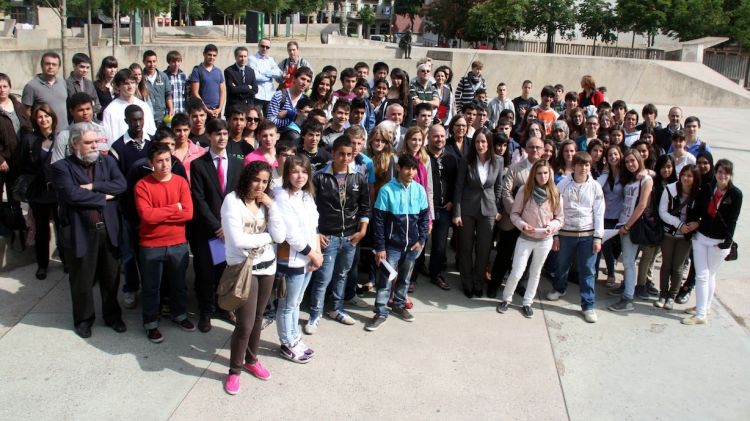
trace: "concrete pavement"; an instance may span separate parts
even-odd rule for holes
[[[636,302],[636,311],[622,315],[604,310],[610,301],[601,287],[598,293],[599,324],[586,324],[580,316],[575,284],[561,301],[535,303],[536,316],[528,321],[514,308],[503,316],[495,313],[495,299],[467,300],[461,293],[455,273],[448,276],[455,290],[443,292],[421,278],[414,296],[416,322],[406,323],[393,316],[378,332],[364,332],[362,323],[372,314],[366,310],[351,310],[358,324],[346,327],[326,318],[317,334],[304,340],[318,352],[310,364],[296,365],[278,357],[275,324],[262,333],[261,358],[274,377],[265,383],[243,373],[241,395],[226,396],[221,383],[228,367],[230,325],[217,321],[209,334],[183,332],[166,321],[162,323],[165,342],[157,345],[148,342],[141,328],[139,309],[124,312],[129,331],[119,336],[98,320],[90,340],[79,339],[72,331],[68,282],[58,263],[52,266],[47,281],[35,280],[33,264],[2,274],[0,285],[0,420],[247,419],[462,419],[639,419],[746,419],[749,412],[750,369],[745,361],[750,349],[750,333],[744,322],[750,317],[747,269],[748,211],[743,212],[735,239],[741,244],[739,262],[725,263],[719,270],[717,293],[709,326],[681,326],[682,310],[694,301],[667,313],[645,302]],[[715,149],[716,158],[728,157],[736,162],[735,184],[750,191],[750,151],[740,127],[750,116],[750,110],[685,109],[685,115],[699,114],[703,122],[703,135]],[[540,293],[548,291],[549,283],[542,279]],[[660,107],[662,117],[668,107]]]

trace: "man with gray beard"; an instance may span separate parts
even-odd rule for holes
[[[61,243],[69,260],[69,274],[75,332],[82,338],[91,337],[91,327],[95,319],[93,293],[94,281],[99,281],[102,302],[102,316],[106,325],[119,333],[126,331],[117,299],[119,280],[119,222],[120,218],[116,196],[126,191],[126,181],[113,158],[107,155],[100,155],[97,146],[98,133],[95,124],[83,122],[70,126],[69,146],[71,155],[54,163],[52,167],[52,181],[59,200],[59,210]]]

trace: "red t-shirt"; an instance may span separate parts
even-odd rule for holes
[[[186,243],[185,229],[186,223],[193,218],[193,207],[190,189],[186,180],[182,177],[173,175],[169,181],[160,182],[150,174],[136,183],[134,191],[136,208],[141,220],[139,235],[139,244],[144,247],[166,247]],[[178,208],[177,203],[181,203],[182,209]]]

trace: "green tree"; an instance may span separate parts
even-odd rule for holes
[[[726,26],[728,21],[728,17],[723,8],[723,4],[722,0],[673,0],[672,5],[667,16],[666,25],[663,31],[666,34],[677,37],[681,41],[685,41],[715,35],[726,33]]]
[[[728,11],[730,22],[728,26],[729,30],[729,34],[736,42],[745,47],[750,47],[750,0],[740,0],[733,8]]]
[[[424,0],[395,0],[393,8],[394,13],[398,15],[403,15],[409,18],[411,23],[410,28],[414,32],[414,21],[417,16],[422,16],[423,12]]]
[[[358,11],[358,15],[362,22],[363,26],[363,33],[362,35],[364,39],[369,39],[370,27],[375,21],[375,13],[369,5],[365,5],[363,8]]]
[[[655,36],[659,31],[664,29],[666,24],[667,16],[671,7],[672,0],[651,0],[647,2],[640,0],[617,0],[616,8],[617,20],[617,27],[624,31],[633,31],[633,40],[630,47],[634,48],[634,42],[635,34],[646,34],[648,39],[647,44],[650,48],[653,44]]]
[[[502,44],[504,48],[512,33],[518,31],[522,27],[524,20],[524,13],[527,2],[524,0],[490,0],[476,5],[469,10],[464,37],[467,41],[481,41],[492,42],[495,47],[497,39],[502,35]]]
[[[598,38],[605,43],[615,41],[618,37],[613,30],[616,26],[616,17],[613,8],[607,0],[583,0],[579,5],[577,17],[581,32],[585,36],[593,39],[592,55],[596,55],[595,45]]]
[[[557,33],[564,35],[569,31],[574,29],[576,21],[575,4],[575,0],[530,0],[526,9],[524,28],[530,32],[534,32],[538,35],[546,34],[546,53],[554,53],[555,39]]]
[[[292,6],[295,11],[298,11],[308,17],[306,20],[305,39],[307,42],[308,38],[309,26],[309,15],[325,8],[326,2],[325,0],[296,0]]]
[[[444,40],[458,38],[463,38],[466,30],[466,22],[468,18],[469,10],[475,5],[481,2],[477,0],[458,1],[450,0],[436,0],[425,6],[423,13],[426,19],[425,30],[438,34],[439,40]]]
[[[271,31],[271,18],[273,13],[277,11],[286,9],[289,6],[290,2],[289,0],[251,0],[245,3],[251,9],[256,9],[263,12],[268,15],[268,32],[266,36],[270,37],[272,32]]]

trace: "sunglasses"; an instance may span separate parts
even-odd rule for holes
[[[269,49],[272,47],[269,45],[259,45],[259,48],[265,49]]]
[[[260,119],[259,117],[248,117],[247,120],[248,122],[252,122],[257,123],[261,120]]]

